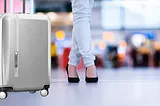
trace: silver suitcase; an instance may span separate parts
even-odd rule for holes
[[[47,96],[49,92],[49,89],[51,81],[51,61],[50,57],[51,25],[49,19],[47,16],[39,15],[23,14],[19,14],[5,13],[4,14],[0,14],[0,99],[5,99],[7,96],[7,92],[12,91],[16,92],[23,91],[28,91],[31,93],[41,90],[40,92],[43,97]],[[4,2],[6,8],[6,1],[5,3]]]

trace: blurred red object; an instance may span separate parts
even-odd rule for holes
[[[64,71],[66,68],[67,63],[68,65],[69,58],[68,58],[71,48],[64,48],[64,50],[62,56],[60,57],[61,59],[60,60],[62,61],[59,61],[60,68],[61,66]],[[78,64],[77,68],[80,70],[85,67],[84,66],[82,59],[80,59],[80,63]]]
[[[64,48],[64,51],[62,56],[62,60],[63,66],[62,67],[65,71],[66,66],[68,63],[69,59],[68,58],[71,48]]]

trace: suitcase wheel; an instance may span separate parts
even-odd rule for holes
[[[0,94],[0,99],[2,100],[6,99],[8,95],[7,92],[1,91]]]
[[[32,94],[36,93],[36,91],[28,91]]]
[[[40,93],[42,97],[46,97],[49,93],[49,91],[45,89],[44,89],[40,91]]]

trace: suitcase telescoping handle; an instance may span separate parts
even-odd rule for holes
[[[23,0],[23,13],[25,13],[26,4],[26,0]]]
[[[8,12],[7,11],[7,0],[4,0],[4,13]]]
[[[8,12],[7,11],[7,0],[4,0],[4,13]],[[26,0],[23,0],[23,13],[27,12],[25,11],[26,5]],[[13,1],[14,0],[10,0],[10,6],[11,4],[13,7],[13,3],[12,5]]]

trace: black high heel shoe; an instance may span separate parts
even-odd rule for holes
[[[97,83],[98,81],[98,76],[96,77],[87,77],[87,74],[85,80],[87,83]],[[86,74],[87,72],[87,67],[86,69]]]
[[[71,83],[78,83],[80,81],[79,77],[77,77],[73,78],[69,77],[68,66],[68,65],[67,63],[66,69],[68,77],[68,82]]]

